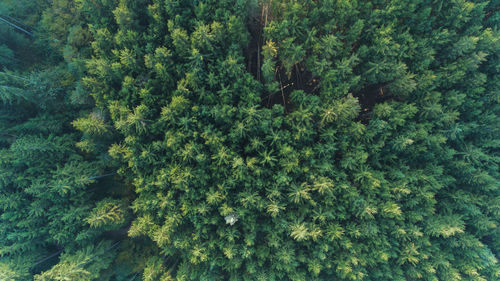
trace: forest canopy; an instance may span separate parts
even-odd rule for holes
[[[52,0],[3,0],[0,4],[0,280],[81,281],[298,280],[446,280],[491,281],[500,278],[500,0]]]

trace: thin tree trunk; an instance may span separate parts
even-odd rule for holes
[[[21,62],[21,60],[11,57],[7,57],[7,56],[0,55],[0,57],[7,59],[9,59],[17,62]]]
[[[102,178],[114,175],[117,173],[115,172],[111,173],[98,176],[93,176],[89,177],[89,180],[93,180]]]
[[[29,80],[23,77],[11,74],[4,72],[2,72],[2,74],[13,77],[19,79],[26,81],[27,81]]]
[[[30,266],[33,267],[53,257],[58,255],[59,254],[64,250],[62,249],[58,251],[57,252],[50,255],[35,263]]]
[[[31,29],[33,28],[25,24],[19,20],[15,18],[11,17],[7,15],[4,15],[4,17],[5,17],[16,23],[21,26],[24,26],[22,27]]]
[[[277,74],[279,74],[280,84],[280,88],[282,96],[283,104],[285,112],[286,114],[287,112],[286,100],[285,97],[284,90],[280,73]]]
[[[0,21],[2,21],[21,31],[30,36],[33,37],[33,34],[32,33],[17,25],[13,23],[12,23],[5,19],[1,17],[0,16]]]

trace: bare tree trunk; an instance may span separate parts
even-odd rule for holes
[[[12,23],[5,19],[1,17],[0,16],[0,21],[2,21],[21,31],[30,36],[33,37],[33,34],[32,33],[17,25],[13,23]]]

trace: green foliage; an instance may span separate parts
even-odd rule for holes
[[[495,280],[500,279],[500,171],[500,68],[500,8],[498,1],[468,0],[327,1],[155,0],[59,0],[55,1],[10,1],[0,4],[0,16],[7,15],[33,32],[33,38],[7,25],[0,27],[0,35],[7,40],[0,45],[0,209],[0,279],[39,280],[310,280]]]
[[[0,278],[3,280],[7,281],[11,281],[15,280],[19,278],[19,276],[17,273],[10,269],[8,265],[3,263],[0,263]]]
[[[2,64],[0,75],[0,203],[0,280],[33,280],[34,274],[37,280],[109,280],[118,274],[123,279],[136,273],[131,271],[113,272],[118,251],[105,249],[107,241],[93,249],[98,240],[125,237],[119,230],[127,225],[130,217],[126,208],[131,197],[128,187],[119,181],[111,181],[115,168],[107,155],[98,150],[93,154],[82,153],[75,145],[79,140],[79,134],[71,127],[71,121],[88,113],[89,102],[74,103],[70,96],[81,73],[72,68],[72,64],[78,65],[79,56],[68,58],[67,65],[61,61],[63,45],[81,48],[80,55],[85,56],[84,50],[89,44],[84,31],[75,27],[68,35],[67,24],[77,24],[71,13],[59,18],[58,26],[51,22],[50,14],[67,4],[76,5],[75,1],[55,1],[51,3],[44,1],[4,1],[0,6],[0,15],[35,33],[31,39],[15,30],[0,28],[0,34],[7,40],[1,45],[3,57],[19,63]],[[84,119],[80,118],[79,128],[87,128],[86,134],[95,134],[95,128]],[[45,39],[55,44],[51,47],[37,48],[45,45]],[[93,262],[96,257],[103,255],[98,264]],[[92,226],[86,221],[87,217],[92,222]],[[115,237],[109,233],[116,230]],[[98,115],[89,115],[97,119]],[[16,58],[23,57],[23,61]]]
[[[101,271],[109,267],[113,259],[113,255],[115,251],[113,247],[119,244],[115,243],[112,246],[110,242],[99,243],[95,246],[88,246],[85,248],[74,253],[64,253],[61,255],[59,263],[48,270],[40,274],[35,276],[34,281],[55,281],[78,280],[86,281],[97,280],[103,280]]]
[[[124,213],[126,209],[124,202],[120,202],[116,200],[109,199],[99,201],[96,206],[85,220],[92,227],[96,228],[106,226],[114,228],[118,228],[115,226],[122,226],[126,220],[126,213]]]

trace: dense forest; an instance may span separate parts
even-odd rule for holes
[[[500,0],[0,0],[0,280],[73,281],[273,280],[456,281],[500,281]]]

